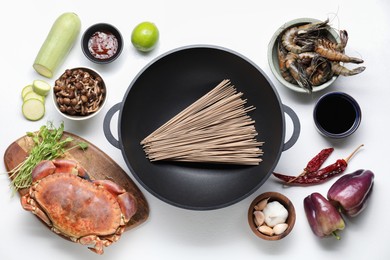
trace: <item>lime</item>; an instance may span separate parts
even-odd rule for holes
[[[133,29],[131,37],[131,41],[135,48],[140,51],[145,52],[151,51],[155,47],[157,42],[158,42],[159,36],[159,31],[155,24],[151,22],[143,22],[139,24]]]

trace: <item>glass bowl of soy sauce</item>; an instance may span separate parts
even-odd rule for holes
[[[118,58],[123,48],[123,40],[122,36],[120,32],[117,28],[110,24],[106,23],[98,23],[89,27],[84,33],[81,42],[83,52],[86,57],[91,61],[95,63],[102,64],[106,64],[112,62]]]
[[[349,136],[357,130],[361,122],[362,114],[359,104],[353,97],[343,92],[330,92],[325,94],[319,98],[315,105],[313,113],[313,117],[317,130],[324,136],[332,138],[344,138]]]

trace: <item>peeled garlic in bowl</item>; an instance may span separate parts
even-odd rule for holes
[[[255,235],[265,240],[270,240],[272,241],[279,240],[287,236],[292,230],[294,226],[296,217],[294,206],[288,198],[282,194],[277,192],[265,192],[254,199],[251,203],[248,209],[248,221],[250,228]],[[265,218],[264,210],[268,205],[268,207],[265,211],[268,215],[268,219],[273,221],[268,221],[268,223],[272,225],[280,221],[284,221],[283,223],[277,224],[271,227],[265,222]],[[279,203],[272,203],[277,202]]]

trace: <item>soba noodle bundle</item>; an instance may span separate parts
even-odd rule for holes
[[[237,91],[229,80],[224,80],[209,92],[172,118],[141,141],[142,145],[147,157],[151,161],[158,161],[162,160],[171,161],[232,164],[245,165],[257,165],[262,161],[261,156],[263,153],[261,147],[264,143],[257,141],[256,137],[258,134],[254,126],[255,121],[247,114],[256,108],[253,106],[245,107],[246,100],[242,99],[243,93]]]

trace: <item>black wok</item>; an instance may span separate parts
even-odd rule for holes
[[[277,92],[265,73],[252,62],[236,52],[216,46],[197,45],[175,49],[160,56],[145,67],[132,81],[122,101],[110,108],[104,120],[104,133],[110,143],[120,149],[128,167],[138,182],[148,191],[158,198],[172,205],[186,209],[203,210],[217,209],[231,205],[247,197],[260,187],[268,178],[276,166],[282,151],[288,149],[297,141],[300,131],[299,121],[295,113],[288,107],[282,104]],[[145,137],[172,117],[212,89],[223,79],[230,79],[239,91],[244,93],[244,98],[248,98],[248,105],[254,105],[257,110],[250,112],[251,117],[256,121],[255,126],[259,134],[258,139],[265,142],[262,148],[264,152],[263,161],[257,166],[241,166],[186,163],[156,162],[151,163],[146,157],[140,142]],[[285,144],[285,123],[284,112],[291,117],[294,127],[292,137]],[[113,116],[118,110],[118,141],[113,135],[110,129],[110,123]]]

